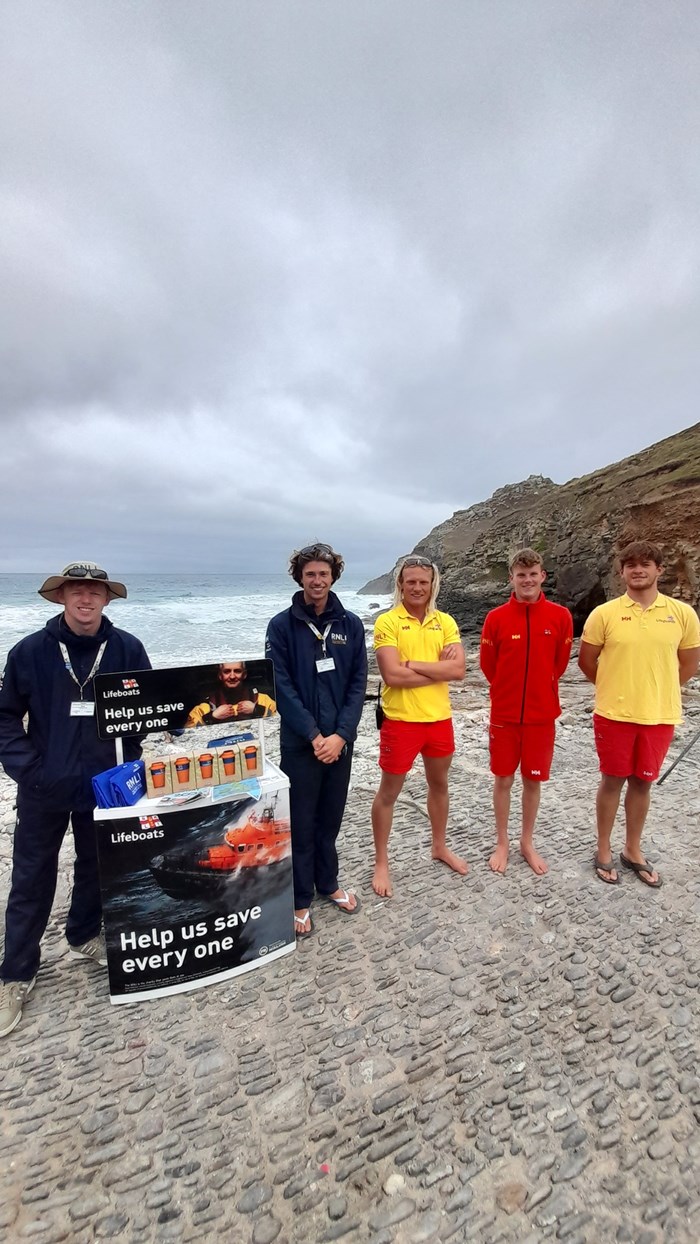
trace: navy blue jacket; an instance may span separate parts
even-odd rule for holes
[[[114,741],[98,739],[95,717],[71,717],[70,702],[80,699],[79,690],[65,667],[58,641],[65,643],[78,681],[83,682],[90,672],[101,643],[108,640],[98,673],[111,673],[152,668],[142,644],[135,637],[114,627],[105,615],[96,636],[75,635],[67,626],[62,614],[49,620],[45,627],[23,639],[10,651],[0,691],[0,762],[23,794],[49,800],[57,808],[76,810],[95,807],[90,778],[116,763]],[[140,754],[138,742],[124,738],[124,760],[136,759]],[[93,680],[84,687],[83,700],[94,700]],[[22,723],[25,713],[29,715],[26,734]]]
[[[291,607],[275,616],[269,623],[266,639],[266,656],[272,659],[274,665],[276,702],[281,719],[281,743],[292,746],[307,744],[320,733],[325,736],[336,733],[350,743],[355,740],[363,706],[367,679],[367,652],[363,623],[354,613],[346,612],[337,596],[331,591],[325,611],[317,617],[314,607],[305,605],[302,590],[293,596]],[[327,656],[334,658],[335,669],[318,673],[315,662],[323,655],[321,643],[308,626],[310,620],[322,634],[330,621],[331,628],[326,641]]]

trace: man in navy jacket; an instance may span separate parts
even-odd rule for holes
[[[50,576],[38,591],[46,600],[63,605],[63,613],[49,620],[44,628],[20,641],[9,654],[0,692],[0,763],[18,785],[11,888],[7,905],[4,960],[0,968],[0,1036],[10,1033],[21,1018],[23,1004],[34,985],[40,961],[40,942],[48,923],[57,882],[59,850],[71,820],[75,850],[72,898],[65,928],[71,955],[106,965],[101,929],[102,915],[93,809],[92,777],[115,763],[114,744],[98,738],[95,721],[93,681],[96,674],[151,668],[144,647],[134,636],[115,628],[102,612],[109,601],[127,596],[127,588],[91,562],[70,563],[60,575]],[[138,744],[124,740],[125,760],[140,755]]]
[[[266,639],[266,654],[274,663],[277,708],[281,718],[281,767],[289,778],[295,905],[295,931],[298,938],[308,937],[313,929],[309,908],[316,890],[346,914],[353,914],[360,908],[357,896],[339,886],[336,841],[344,814],[351,769],[353,746],[363,706],[367,677],[367,659],[364,626],[357,616],[346,611],[331,588],[343,571],[344,561],[328,544],[315,543],[291,555],[289,572],[302,589],[294,595],[291,606],[270,621]]]

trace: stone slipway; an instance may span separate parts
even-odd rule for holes
[[[655,795],[647,847],[663,871],[665,886],[654,893],[626,873],[620,887],[605,887],[592,876],[591,810],[596,778],[586,693],[572,681],[557,750],[556,775],[545,793],[539,841],[553,868],[539,879],[514,857],[504,879],[487,871],[491,821],[483,692],[468,688],[459,700],[460,751],[454,774],[453,842],[471,859],[466,880],[429,861],[422,781],[411,777],[392,840],[396,897],[380,902],[369,888],[369,765],[377,744],[368,722],[344,833],[344,880],[356,883],[365,903],[356,919],[316,904],[316,932],[294,955],[224,985],[141,1005],[111,1007],[101,969],[67,960],[59,932],[67,903],[67,851],[41,973],[19,1029],[2,1043],[0,1225],[7,1241],[76,1242],[210,1241],[294,1244],[339,1240],[410,1244],[439,1241],[696,1244],[700,1236],[700,1084],[698,1080],[699,959],[698,757],[683,765]],[[10,837],[10,783],[3,786],[2,897],[7,893]],[[696,702],[684,736],[698,724]]]

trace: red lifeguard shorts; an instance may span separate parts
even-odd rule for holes
[[[635,777],[642,781],[653,782],[657,780],[665,758],[674,735],[674,726],[665,724],[649,725],[612,720],[593,714],[595,744],[602,774],[618,778]]]
[[[530,725],[507,724],[502,726],[491,722],[489,732],[490,760],[491,772],[496,776],[512,776],[519,766],[523,778],[533,781],[545,781],[549,779],[555,741],[555,722]]]
[[[435,722],[409,722],[394,720],[385,717],[380,730],[380,742],[379,765],[383,771],[396,775],[408,773],[419,753],[426,758],[451,756],[455,751],[453,726],[451,718]]]

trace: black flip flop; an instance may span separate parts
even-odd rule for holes
[[[650,888],[660,888],[663,883],[660,875],[656,881],[649,881],[645,880],[643,874],[651,875],[655,870],[653,866],[647,861],[641,864],[630,860],[622,853],[620,853],[620,861],[622,866],[632,871],[638,875],[643,884]]]
[[[606,878],[601,876],[599,870],[607,872],[613,871],[617,871],[612,859],[606,864],[602,864],[599,860],[597,854],[594,857],[593,863],[595,874],[600,881],[608,885],[620,885],[620,879],[619,875],[615,878]]]

